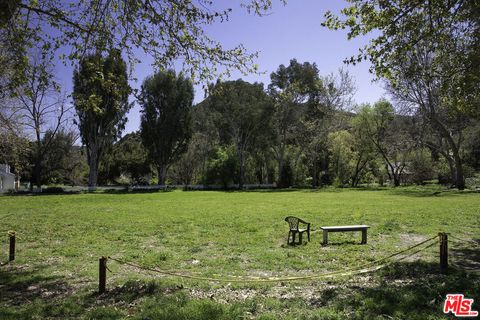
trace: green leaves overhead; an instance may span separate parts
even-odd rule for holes
[[[462,50],[472,46],[477,37],[479,1],[464,1],[460,0],[452,1],[435,0],[429,1],[403,0],[386,1],[380,0],[349,0],[350,5],[341,10],[341,18],[328,11],[322,25],[334,30],[347,29],[349,39],[364,35],[371,35],[372,39],[366,47],[360,49],[358,55],[347,58],[346,62],[354,64],[363,60],[369,60],[372,64],[371,71],[380,78],[395,79],[392,69],[399,60],[405,59],[408,53],[412,52],[419,42],[427,43],[440,62],[459,53],[458,50]]]
[[[80,62],[79,66],[74,73],[74,97],[77,111],[82,115],[90,113],[99,117],[115,117],[117,113],[122,113],[126,106],[131,89],[129,87],[126,75],[126,65],[121,56],[119,50],[112,50],[106,59],[99,54],[90,56]]]
[[[323,25],[331,29],[348,29],[348,38],[353,38],[363,35],[368,35],[372,37],[368,45],[360,49],[359,54],[346,60],[347,64],[369,59],[371,63],[371,70],[378,78],[385,79],[391,94],[400,102],[412,109],[438,136],[437,141],[422,137],[424,143],[443,155],[449,163],[456,186],[462,190],[465,186],[464,182],[461,149],[463,130],[466,125],[467,118],[480,118],[480,63],[480,1],[476,0],[469,1],[457,0],[450,1],[440,0],[421,1],[411,0],[349,0],[350,5],[341,11],[342,19],[329,12],[325,16]]]
[[[187,75],[200,81],[211,80],[221,73],[228,73],[235,68],[245,73],[257,71],[253,62],[257,52],[248,52],[244,46],[240,44],[232,48],[225,48],[205,32],[206,26],[228,20],[232,8],[219,9],[212,1],[204,0],[193,1],[187,0],[85,0],[64,2],[56,0],[31,1],[27,0],[2,0],[0,19],[0,30],[5,35],[5,42],[10,47],[23,51],[18,57],[25,55],[29,48],[41,48],[54,51],[61,48],[70,53],[62,56],[72,61],[77,61],[94,52],[106,52],[111,48],[122,48],[131,64],[138,62],[138,52],[143,52],[152,57],[156,66],[162,69],[169,67],[173,61],[182,61]],[[243,3],[244,7],[254,14],[261,15],[271,7],[271,0],[248,0]],[[21,65],[17,65],[17,72],[21,74]],[[223,71],[219,72],[221,66]]]

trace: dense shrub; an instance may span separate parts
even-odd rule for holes
[[[412,160],[410,164],[409,169],[411,172],[412,182],[417,184],[421,184],[428,180],[432,180],[435,174],[434,167],[431,155],[427,150],[419,150],[413,154]]]
[[[205,184],[210,185],[221,185],[225,188],[234,183],[235,183],[238,172],[238,168],[237,161],[236,157],[232,148],[218,148],[214,154],[209,160],[207,166],[207,170],[205,174]]]
[[[280,171],[280,176],[278,184],[278,187],[283,188],[289,187],[293,185],[293,181],[294,179],[292,167],[289,161],[287,161],[283,166],[281,172]]]
[[[48,188],[42,189],[42,193],[47,194],[57,194],[64,193],[64,189],[61,187],[46,187]]]

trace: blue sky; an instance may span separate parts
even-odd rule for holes
[[[233,73],[231,79],[241,78],[250,82],[263,82],[266,86],[270,81],[270,73],[276,70],[280,64],[288,65],[290,59],[295,58],[300,62],[308,61],[316,63],[322,76],[334,72],[342,67],[348,70],[355,80],[357,89],[354,99],[355,103],[374,102],[386,94],[379,82],[372,83],[373,77],[368,71],[370,64],[366,62],[353,66],[343,64],[344,59],[357,53],[359,48],[366,44],[367,38],[348,40],[345,31],[332,31],[320,25],[327,10],[337,12],[347,4],[343,1],[291,0],[284,6],[278,1],[274,0],[270,14],[262,17],[249,15],[244,8],[240,8],[237,1],[218,0],[214,5],[218,8],[226,8],[231,7],[233,11],[228,22],[213,24],[207,28],[207,34],[222,43],[225,48],[231,48],[241,43],[250,51],[259,51],[259,56],[256,62],[265,74],[243,76],[238,72]],[[145,77],[154,72],[151,66],[151,59],[144,57],[141,64],[136,65],[133,75],[138,79],[138,83],[131,83],[132,86],[138,88]],[[126,133],[138,130],[140,116],[139,107],[135,106],[128,115],[129,120],[126,127]],[[61,79],[66,88],[71,87],[71,70],[62,70]],[[196,88],[195,102],[202,101],[204,94],[200,84]]]

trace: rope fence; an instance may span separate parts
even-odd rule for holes
[[[450,242],[457,246],[454,248],[457,250],[472,250],[471,247],[476,248],[480,248],[480,240],[475,241],[475,240],[461,238],[448,233],[448,235],[450,238],[449,242]],[[460,269],[468,273],[480,274],[480,270],[477,263],[464,265],[459,264],[458,265],[459,261],[455,261],[455,256],[453,253],[450,257],[451,262],[450,263],[454,268]],[[468,248],[464,245],[467,244]]]
[[[451,242],[458,243],[466,243],[473,244],[475,246],[480,246],[480,241],[476,241],[469,239],[465,239],[452,235],[454,234],[448,233],[447,233],[450,238],[455,240],[451,240]]]
[[[387,260],[420,246],[438,237],[436,236],[389,256],[355,267],[313,275],[278,277],[244,277],[240,276],[220,277],[214,277],[200,276],[182,273],[163,270],[155,268],[146,267],[119,259],[110,257],[104,257],[105,261],[111,260],[121,264],[136,268],[141,270],[153,272],[164,275],[203,281],[220,282],[234,282],[238,283],[265,282],[283,282],[307,280],[319,279],[328,277],[353,275],[362,273],[366,273],[380,269],[394,262],[398,262],[414,255],[429,248],[438,243],[438,240],[410,254],[380,265],[376,265],[380,262]]]
[[[409,247],[379,259],[354,267],[347,268],[340,270],[311,275],[297,276],[271,277],[232,276],[221,276],[213,277],[175,271],[164,270],[156,268],[142,266],[138,264],[113,257],[101,257],[99,260],[99,293],[104,293],[106,289],[106,273],[108,260],[114,261],[122,265],[128,266],[142,271],[151,272],[167,276],[201,281],[231,283],[264,283],[287,282],[313,280],[336,277],[349,276],[372,272],[379,270],[393,263],[404,260],[430,248],[439,243],[442,249],[442,241],[444,233],[440,234],[427,239]],[[441,267],[442,265],[442,252],[441,254]],[[412,252],[410,251],[419,248]]]
[[[165,276],[181,278],[201,281],[231,283],[264,283],[287,282],[301,281],[350,276],[377,271],[389,265],[409,258],[438,244],[440,252],[439,256],[440,260],[440,269],[443,273],[447,272],[449,261],[448,246],[449,236],[451,242],[455,244],[473,244],[476,246],[480,246],[478,241],[463,239],[444,232],[438,234],[401,250],[376,260],[364,263],[357,266],[349,267],[339,270],[307,275],[293,276],[265,277],[222,275],[207,276],[196,272],[190,272],[188,273],[177,270],[173,271],[150,267],[143,266],[139,264],[114,257],[101,257],[99,260],[99,293],[104,293],[106,290],[106,278],[107,271],[111,272],[107,265],[108,260],[143,271],[156,273]],[[15,260],[15,251],[16,239],[18,239],[16,231],[10,230],[6,232],[10,240],[9,251],[9,258],[8,262],[0,263],[0,266],[4,266],[10,262]]]

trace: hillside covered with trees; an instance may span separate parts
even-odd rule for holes
[[[204,32],[202,26],[227,21],[231,10],[215,11],[206,4],[187,1],[152,1],[142,6],[127,2],[82,2],[61,7],[54,1],[34,2],[6,1],[0,18],[2,39],[0,61],[4,67],[0,81],[2,95],[0,102],[0,163],[8,163],[16,175],[31,188],[49,184],[87,185],[93,190],[98,185],[198,184],[241,188],[247,184],[263,184],[281,187],[359,186],[363,184],[398,185],[434,181],[461,189],[477,186],[480,167],[479,69],[479,6],[477,1],[463,1],[386,5],[354,0],[337,14],[326,12],[322,25],[332,30],[345,29],[349,39],[371,34],[373,40],[345,63],[352,65],[368,59],[372,74],[387,88],[388,96],[372,104],[355,104],[355,79],[343,68],[332,74],[323,74],[314,62],[290,60],[270,74],[270,83],[251,83],[226,77],[235,69],[245,73],[256,72],[255,55],[241,45],[227,50]],[[151,72],[138,90],[131,87],[131,74],[136,62],[135,49],[141,49],[155,59]],[[55,66],[60,62],[73,64],[72,92],[68,92],[56,81]],[[137,131],[125,134],[127,115],[134,105],[140,106],[141,120]],[[263,16],[272,7],[271,1],[243,2],[242,7],[254,15]],[[206,99],[194,105],[194,83],[205,83]],[[183,61],[181,70],[172,70],[172,62]]]

